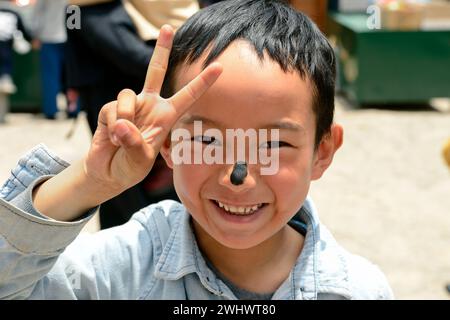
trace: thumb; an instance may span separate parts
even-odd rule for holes
[[[127,120],[123,119],[118,119],[114,126],[113,133],[116,137],[119,144],[123,148],[130,160],[137,164],[148,163],[149,158],[152,158],[152,154],[151,149],[145,142],[138,128],[134,124]]]

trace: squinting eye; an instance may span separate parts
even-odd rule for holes
[[[269,141],[260,145],[261,148],[269,148],[273,149],[274,148],[278,148],[282,147],[291,146],[290,144],[283,141]]]
[[[200,142],[204,144],[211,145],[211,144],[215,145],[219,145],[220,144],[219,140],[214,137],[206,136],[196,136],[191,139],[192,140],[198,142]]]

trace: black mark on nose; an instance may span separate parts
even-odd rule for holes
[[[240,185],[244,182],[245,178],[247,175],[247,165],[245,162],[241,161],[237,161],[235,164],[232,172],[230,178],[231,183],[235,185]]]

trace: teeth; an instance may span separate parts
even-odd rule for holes
[[[263,204],[260,204],[249,207],[241,207],[229,206],[224,204],[219,201],[216,201],[216,203],[220,206],[218,207],[224,208],[224,210],[233,214],[240,215],[244,215],[253,213],[255,211],[260,208]]]

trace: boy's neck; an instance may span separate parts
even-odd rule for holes
[[[288,276],[298,258],[303,247],[304,237],[292,228],[287,225],[276,234],[269,239],[254,247],[246,249],[232,249],[224,246],[211,237],[194,221],[193,222],[195,231],[199,247],[203,254],[209,259],[216,269],[220,271],[227,279],[237,286],[248,291],[259,293],[267,293],[274,292],[283,282]]]

